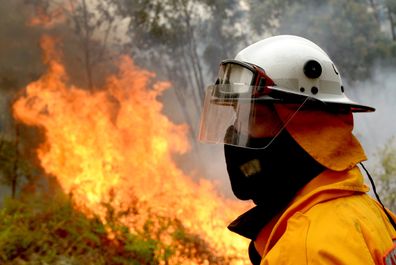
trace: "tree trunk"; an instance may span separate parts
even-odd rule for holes
[[[378,12],[377,3],[376,4],[375,0],[369,0],[371,8],[372,8],[374,17],[377,23],[380,24],[380,20]]]
[[[388,17],[390,24],[390,28],[392,36],[392,40],[395,41],[396,41],[396,20],[395,22],[393,15],[395,14],[393,14],[391,9],[388,5],[387,9]]]
[[[92,69],[91,57],[90,48],[91,48],[90,41],[90,35],[91,31],[89,27],[89,23],[88,12],[86,2],[86,0],[82,0],[83,16],[83,23],[84,31],[83,42],[84,48],[83,46],[84,54],[84,61],[88,86],[88,87],[91,91],[93,90]]]
[[[18,174],[19,154],[19,147],[20,129],[18,124],[15,124],[15,157],[12,171],[11,188],[11,197],[14,198],[16,197],[16,192],[18,181]]]

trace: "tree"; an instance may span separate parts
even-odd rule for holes
[[[389,28],[389,32],[391,36],[393,41],[396,41],[396,1],[394,0],[370,0],[369,2],[374,15],[376,19],[379,24],[388,24],[385,28]]]
[[[205,84],[212,83],[214,76],[217,72],[217,67],[221,59],[227,58],[234,51],[236,46],[242,38],[242,34],[237,35],[234,30],[236,20],[241,19],[238,1],[177,0],[155,1],[141,0],[137,1],[123,0],[121,1],[112,1],[117,7],[119,16],[129,19],[128,32],[130,38],[129,47],[132,57],[141,65],[158,73],[159,77],[171,81],[179,104],[184,116],[184,121],[189,124],[191,137],[195,139],[195,134],[204,94]]]
[[[66,60],[66,64],[69,74],[74,78],[70,78],[83,87],[92,90],[101,86],[107,73],[113,71],[113,60],[120,54],[119,45],[121,41],[118,30],[118,23],[117,18],[111,8],[106,1],[68,0],[61,1],[39,0],[25,0],[26,4],[33,7],[35,11],[32,25],[45,28],[47,33],[56,38],[60,38],[63,44],[63,50]],[[83,77],[80,73],[84,73]]]
[[[29,17],[32,10],[23,6],[22,0],[8,1],[4,0],[0,0],[0,51],[0,91],[3,97],[7,96],[13,97],[13,95],[7,94],[15,91],[40,75],[43,69],[40,59],[40,49],[38,45],[33,45],[39,41],[41,29],[32,29],[27,26]]]
[[[389,22],[390,29],[393,41],[396,41],[396,1],[394,0],[386,0],[385,3],[387,14],[387,15]]]
[[[14,139],[11,140],[4,137],[0,138],[0,183],[4,185],[9,186],[11,190],[11,197],[15,198],[17,194],[17,190],[24,184],[28,183],[33,184],[34,182],[35,175],[37,171],[31,161],[26,157],[22,155],[22,147],[20,143],[20,129],[21,125],[15,125],[15,130],[16,130]]]
[[[0,64],[0,95],[1,99],[0,106],[0,183],[10,188],[11,197],[16,197],[19,188],[28,182],[33,180],[35,173],[33,164],[27,156],[24,149],[26,146],[22,136],[30,131],[19,124],[15,123],[12,117],[11,107],[13,100],[21,88],[39,76],[43,70],[43,66],[40,59],[40,51],[39,46],[33,44],[38,42],[42,30],[28,27],[32,9],[25,6],[23,0],[10,1],[0,0],[0,55],[1,59]]]
[[[294,34],[302,36],[312,40],[317,43],[326,50],[344,75],[349,81],[362,80],[369,78],[374,65],[379,61],[390,57],[396,59],[396,53],[391,39],[381,28],[383,21],[383,17],[377,12],[378,8],[373,9],[373,1],[367,1],[361,0],[353,1],[339,0],[313,1],[309,0],[291,1],[266,1],[262,5],[260,1],[253,1],[256,8],[251,8],[251,22],[254,23],[253,28],[257,32],[262,34],[268,32],[280,34]],[[269,16],[261,16],[264,9]],[[264,23],[259,23],[261,18]]]

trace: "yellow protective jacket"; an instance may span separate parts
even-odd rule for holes
[[[263,258],[260,265],[301,265],[305,264],[314,265],[320,264],[327,265],[366,265],[375,264],[392,265],[396,264],[396,232],[388,220],[381,206],[367,194],[369,189],[363,182],[363,178],[358,168],[354,168],[341,172],[326,170],[315,178],[303,188],[285,211],[262,229],[254,243],[256,248]],[[395,216],[390,213],[395,220]]]

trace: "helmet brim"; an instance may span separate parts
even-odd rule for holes
[[[284,98],[293,98],[303,100],[308,97],[316,100],[326,105],[333,107],[339,107],[343,108],[347,107],[353,112],[374,112],[376,108],[366,105],[360,104],[351,100],[343,94],[342,96],[338,95],[330,95],[332,94],[324,95],[320,96],[322,97],[317,96],[307,95],[306,93],[291,91],[288,89],[276,86],[271,86],[267,88],[270,89],[272,97],[281,99]]]

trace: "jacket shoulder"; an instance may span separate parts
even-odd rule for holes
[[[306,239],[307,256],[308,264],[382,264],[382,259],[387,250],[393,246],[392,237],[396,236],[395,232],[391,228],[382,210],[374,200],[366,194],[356,194],[327,201],[316,205],[304,213],[310,224]]]
[[[305,264],[310,265],[321,264],[325,265],[336,264],[342,265],[351,264],[361,265],[382,264],[383,255],[393,246],[392,239],[396,234],[392,234],[391,230],[386,224],[382,211],[378,206],[368,195],[362,194],[344,197],[323,202],[315,205],[305,212],[296,212],[292,217],[288,219],[286,229],[275,245],[266,255],[261,264],[266,264],[270,265],[275,264]]]

